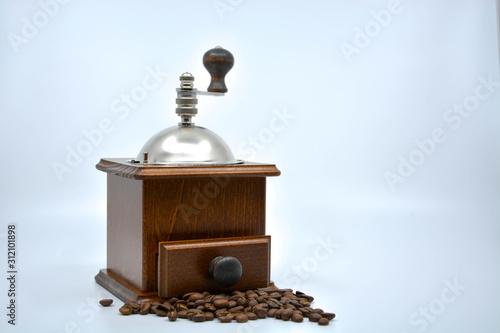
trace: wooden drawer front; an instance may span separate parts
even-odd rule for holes
[[[246,237],[220,238],[196,240],[159,242],[158,285],[159,296],[166,297],[177,297],[191,291],[223,292],[227,291],[253,289],[267,287],[270,282],[270,236],[250,236]],[[238,283],[231,287],[227,288],[222,287],[210,277],[208,272],[211,261],[218,256],[233,257],[238,259],[242,267],[242,276]]]

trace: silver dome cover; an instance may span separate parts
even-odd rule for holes
[[[167,128],[157,133],[147,141],[141,150],[136,159],[142,163],[172,165],[223,165],[240,163],[235,158],[231,150],[221,137],[207,128],[192,125],[186,126],[179,125]]]

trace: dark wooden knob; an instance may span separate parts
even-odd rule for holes
[[[236,284],[240,280],[242,273],[242,268],[241,264],[237,258],[231,257],[227,257],[219,256],[212,260],[209,266],[209,275],[219,284],[224,287],[230,287]]]
[[[234,64],[234,58],[232,54],[228,51],[219,46],[209,50],[204,54],[203,59],[203,63],[205,67],[211,76],[211,82],[206,91],[213,92],[220,92],[224,93],[228,91],[224,81],[226,75],[233,66]]]

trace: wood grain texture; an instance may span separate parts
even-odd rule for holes
[[[265,234],[266,185],[266,174],[278,175],[279,171],[274,165],[256,164],[248,164],[244,166],[225,168],[219,166],[203,167],[195,173],[191,167],[179,168],[161,167],[156,171],[147,175],[142,179],[135,179],[116,172],[115,167],[123,162],[109,162],[115,166],[102,170],[108,172],[108,221],[107,268],[119,277],[143,292],[153,292],[157,290],[157,268],[158,242],[184,240],[230,237],[257,236]],[[181,169],[186,173],[182,176],[177,176],[181,170],[176,169]],[[167,177],[157,176],[160,171]],[[148,165],[138,169],[149,169]],[[205,176],[201,176],[201,171],[205,171]],[[135,164],[133,170],[138,168]]]
[[[135,300],[133,301],[163,302],[163,298],[158,296],[158,292],[144,292],[136,288],[125,281],[115,274],[110,270],[106,269],[101,269],[95,277],[96,282],[112,293],[114,295],[124,302]]]
[[[128,179],[111,174],[108,174],[107,178],[107,268],[111,270],[118,276],[126,280],[135,287],[146,291],[147,289],[143,276],[143,266],[142,262],[143,254],[143,207],[142,203],[143,197],[143,181]]]
[[[149,165],[126,162],[131,158],[104,158],[96,165],[96,169],[109,173],[115,174],[125,178],[138,179],[164,178],[181,177],[200,177],[224,175],[237,176],[251,176],[256,177],[279,176],[281,173],[274,164],[268,164],[249,162],[245,162],[240,164],[209,166],[183,166]]]
[[[212,293],[262,288],[267,287],[270,283],[270,236],[254,236],[250,237],[222,238],[199,240],[162,242],[159,245],[159,295],[166,297],[180,296],[191,291],[208,291]],[[219,256],[233,256],[239,260],[243,269],[240,281],[234,286],[227,288],[222,287],[208,275],[208,268],[212,259]]]
[[[143,181],[143,257],[146,291],[156,287],[156,276],[158,243],[168,241],[265,235],[265,200],[266,186],[264,177],[202,177],[204,178],[160,179]]]

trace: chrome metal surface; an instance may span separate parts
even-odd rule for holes
[[[197,97],[197,90],[194,86],[194,76],[188,72],[184,72],[180,77],[180,88],[176,89],[177,93],[177,97],[176,101],[177,105],[176,112],[181,118],[179,125],[189,125],[193,124],[190,119],[197,114],[197,110],[196,106],[198,102]]]
[[[136,159],[144,164],[144,152],[148,152],[148,158],[147,163],[152,164],[179,165],[223,165],[241,163],[235,159],[229,147],[219,135],[205,128],[191,125],[189,126],[178,126],[170,127],[161,131],[152,137],[142,148]]]

